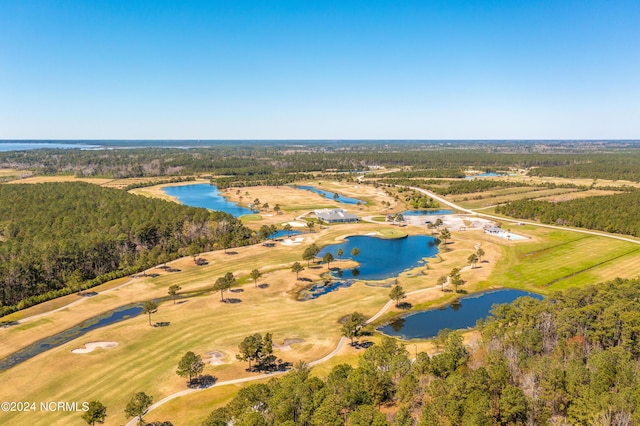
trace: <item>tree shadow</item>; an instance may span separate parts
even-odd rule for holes
[[[357,341],[350,345],[356,349],[366,349],[374,345],[375,344],[371,341],[366,340],[364,341]]]
[[[238,288],[236,289],[230,289],[229,291],[232,293],[240,293],[244,292],[244,289]]]
[[[209,375],[205,375],[203,376],[199,376],[191,379],[188,383],[188,387],[194,389],[200,389],[207,388],[212,386],[216,383],[217,379],[216,377]]]
[[[225,254],[230,255],[236,255],[239,253],[235,251],[226,251]]]
[[[408,302],[402,302],[398,304],[397,303],[397,308],[400,309],[407,310],[411,308],[412,308],[412,304]]]
[[[98,293],[94,291],[80,291],[82,292],[78,292],[77,295],[83,297],[92,297],[97,295]]]
[[[269,287],[269,284],[267,283],[262,283],[264,284],[259,284],[257,287],[261,289],[265,289]]]
[[[226,298],[221,302],[229,304],[237,304],[242,302],[242,300],[237,298]]]
[[[188,300],[182,300],[175,303],[178,305],[180,305],[188,302]]]
[[[198,258],[194,260],[194,263],[198,266],[203,266],[208,264],[208,261],[206,259],[202,258]]]
[[[303,277],[301,278],[299,278],[298,281],[311,282],[313,281],[309,278]]]
[[[181,272],[181,269],[175,268],[169,268],[165,270],[168,272],[173,273],[177,272]]]
[[[157,327],[166,327],[170,325],[170,322],[157,322],[152,326]]]

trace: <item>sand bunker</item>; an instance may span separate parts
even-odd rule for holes
[[[118,342],[92,342],[90,343],[85,343],[84,348],[76,349],[72,350],[72,353],[81,354],[89,353],[98,348],[107,349],[114,348],[118,346]]]
[[[287,224],[288,224],[293,227],[297,227],[299,228],[306,227],[306,223],[302,222],[294,221],[290,222],[286,222],[282,224],[283,226]]]
[[[282,245],[289,246],[295,246],[299,245],[304,241],[304,237],[298,237],[294,239],[292,239],[288,238],[283,240],[281,243]]]
[[[286,351],[291,350],[291,346],[290,345],[304,342],[304,339],[294,338],[288,338],[284,340],[282,344],[278,344],[274,343],[273,345],[274,349],[277,349],[282,351]]]
[[[219,365],[224,364],[223,360],[225,356],[225,354],[219,351],[212,351],[206,353],[207,359],[206,357],[204,361],[209,363],[211,365]]]

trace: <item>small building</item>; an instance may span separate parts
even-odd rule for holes
[[[324,209],[320,210],[315,210],[315,215],[318,220],[322,222],[331,223],[357,222],[359,220],[357,216],[353,214],[347,212],[343,209]]]
[[[505,232],[501,227],[494,225],[490,225],[492,226],[488,226],[484,227],[484,232],[490,234],[500,234]]]

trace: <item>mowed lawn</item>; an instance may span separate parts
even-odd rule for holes
[[[605,281],[618,277],[634,277],[640,275],[640,245],[608,238],[539,228],[532,232],[540,238],[536,238],[536,242],[529,242],[520,243],[505,251],[489,279],[491,283],[517,288],[527,289],[543,293]]]

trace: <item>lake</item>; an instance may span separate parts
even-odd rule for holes
[[[203,207],[211,210],[220,211],[233,215],[235,217],[254,213],[254,211],[231,202],[222,196],[216,186],[204,183],[206,184],[194,184],[175,186],[167,186],[162,189],[167,195],[175,197],[183,204],[194,207]]]
[[[288,231],[284,230],[279,230],[269,236],[270,239],[276,239],[287,238],[291,236],[299,235],[303,232],[302,231],[296,230],[292,230]]]
[[[303,190],[307,190],[323,196],[328,199],[334,200],[339,203],[354,205],[356,205],[359,203],[363,205],[367,203],[365,201],[340,195],[336,193],[315,188],[316,187],[305,185],[298,185],[293,188]],[[336,196],[337,194],[337,198],[333,198]]]
[[[459,299],[458,303],[450,304],[443,308],[433,309],[405,316],[398,319],[378,329],[382,333],[392,336],[396,336],[406,339],[423,339],[435,337],[444,328],[453,330],[470,328],[475,326],[477,320],[485,318],[489,315],[491,309],[494,304],[510,303],[520,297],[527,296],[542,300],[540,295],[519,290],[509,289],[500,289],[467,296]]]
[[[412,216],[433,215],[447,215],[452,214],[455,212],[452,210],[439,209],[435,210],[408,210],[401,213],[404,216]]]
[[[438,252],[436,240],[432,237],[420,235],[396,239],[386,239],[370,236],[353,236],[346,238],[344,242],[323,247],[317,257],[322,258],[327,252],[331,253],[336,260],[341,256],[336,255],[339,248],[343,250],[342,259],[351,258],[359,263],[357,278],[363,280],[381,280],[397,276],[404,271],[424,264],[424,258],[435,257]],[[343,278],[354,278],[352,271],[348,269],[343,271]],[[359,248],[360,254],[356,257],[350,256],[353,248]],[[340,262],[332,263],[331,267],[340,267]]]

